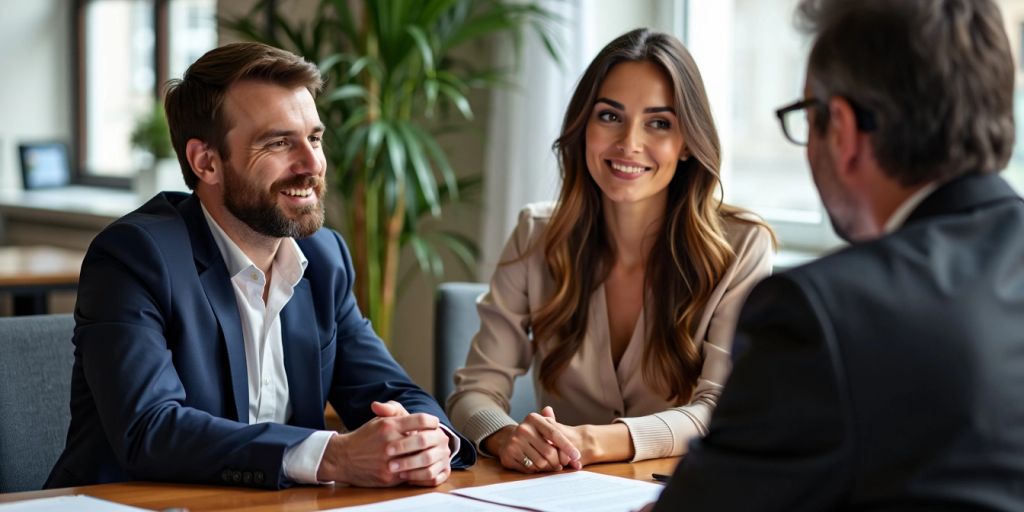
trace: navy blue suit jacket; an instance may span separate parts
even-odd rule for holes
[[[282,471],[283,453],[324,427],[324,404],[329,400],[347,427],[353,430],[373,418],[370,402],[396,400],[409,411],[433,414],[454,431],[436,400],[414,384],[390,355],[359,310],[352,292],[354,274],[347,248],[337,233],[324,228],[298,243],[309,263],[281,317],[282,338],[292,411],[288,424],[248,424],[248,388],[243,335],[230,277],[195,196],[165,192],[103,230],[92,243],[83,264],[76,307],[75,352],[71,394],[71,423],[65,449],[51,473],[46,488],[132,480],[176,481],[278,488],[289,484]],[[474,464],[476,455],[471,443],[464,438],[451,466],[460,469]]]

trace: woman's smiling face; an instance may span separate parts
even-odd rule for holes
[[[641,61],[628,61],[617,64],[610,70],[600,87],[586,127],[586,160],[589,172],[601,190],[606,200],[616,203],[632,203],[657,199],[663,200],[684,150],[684,139],[677,115],[671,82],[661,68],[651,62]]]

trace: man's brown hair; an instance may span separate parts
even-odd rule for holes
[[[178,157],[184,179],[189,188],[194,190],[198,181],[186,157],[186,142],[193,138],[201,140],[218,151],[222,159],[231,157],[225,138],[231,126],[222,109],[227,89],[239,80],[251,80],[267,82],[290,88],[304,86],[315,98],[324,83],[317,66],[290,52],[259,43],[233,43],[208,51],[187,69],[182,78],[168,81],[165,105],[172,143]]]
[[[968,172],[997,172],[1005,167],[1011,155],[1015,137],[1013,99],[1015,67],[1000,11],[992,0],[803,0],[797,14],[815,38],[807,69],[811,93],[822,101],[839,96],[874,115],[876,129],[871,135],[878,163],[892,177],[907,187],[934,180],[943,181]],[[820,132],[828,125],[827,109],[816,110],[814,127]]]

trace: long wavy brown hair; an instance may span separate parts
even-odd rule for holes
[[[681,160],[668,189],[666,212],[645,270],[645,309],[650,318],[642,369],[645,380],[673,403],[686,403],[690,398],[704,362],[694,332],[706,302],[736,256],[724,236],[723,219],[735,217],[742,211],[721,202],[720,144],[699,70],[685,47],[673,36],[639,28],[621,36],[605,46],[584,73],[572,97],[565,116],[561,135],[553,146],[559,157],[562,182],[559,200],[540,242],[556,288],[549,301],[534,315],[532,327],[534,344],[551,343],[553,348],[540,364],[539,377],[544,388],[555,393],[557,380],[582,345],[586,332],[590,297],[610,271],[613,256],[605,229],[600,189],[587,170],[585,155],[585,131],[601,83],[614,66],[625,61],[644,61],[660,66],[672,84],[676,111],[691,159]]]

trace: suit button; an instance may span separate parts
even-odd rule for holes
[[[257,484],[261,484],[265,481],[265,476],[263,472],[261,471],[256,471],[254,474],[254,482]]]
[[[222,481],[227,482],[231,481],[231,471],[227,469],[224,469],[221,473],[221,477]]]

